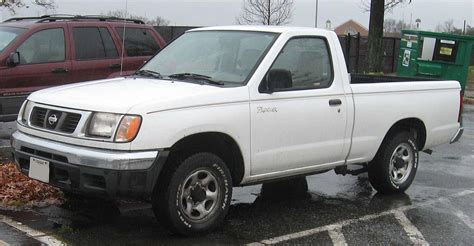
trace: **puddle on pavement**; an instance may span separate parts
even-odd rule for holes
[[[334,206],[343,206],[347,204],[364,204],[370,211],[370,207],[376,207],[376,210],[392,208],[410,204],[410,197],[405,194],[394,196],[387,196],[376,194],[371,187],[367,177],[337,176],[331,173],[260,185],[234,188],[233,200],[228,219],[231,224],[240,224],[239,218],[253,218],[246,216],[264,210],[268,212],[277,211],[285,213],[285,208],[298,207],[306,207],[313,209],[331,210]],[[63,205],[37,209],[36,211],[44,215],[58,227],[65,226],[78,230],[85,228],[115,223],[135,217],[132,223],[143,226],[142,222],[155,224],[151,204],[125,201],[117,203],[84,199],[72,199]]]

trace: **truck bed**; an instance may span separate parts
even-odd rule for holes
[[[402,82],[427,81],[440,81],[439,79],[433,78],[408,77],[391,76],[383,75],[379,75],[357,74],[350,74],[350,79],[351,77],[350,83],[353,84],[364,84],[381,83]]]
[[[349,163],[363,162],[372,160],[382,142],[383,138],[393,124],[401,119],[418,119],[423,122],[426,130],[426,142],[422,149],[427,149],[448,142],[456,132],[459,127],[458,119],[460,102],[459,103],[460,89],[459,82],[455,81],[438,80],[387,76],[379,76],[351,74],[351,87],[353,96],[355,115],[351,152],[348,159]]]

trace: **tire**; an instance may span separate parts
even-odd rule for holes
[[[228,211],[232,196],[232,180],[231,175],[224,161],[214,154],[205,152],[192,155],[180,163],[175,163],[174,170],[167,170],[153,195],[152,199],[153,211],[158,220],[166,226],[171,232],[186,236],[191,236],[206,233],[214,229],[222,223]]]
[[[415,138],[408,132],[399,132],[390,136],[385,140],[383,142],[373,161],[370,162],[368,168],[368,174],[371,185],[380,193],[385,194],[401,193],[408,189],[415,177],[418,165],[418,149]]]

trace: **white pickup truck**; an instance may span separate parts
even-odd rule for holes
[[[32,93],[23,105],[18,118],[18,128],[11,140],[17,165],[26,174],[35,179],[48,183],[69,193],[112,198],[137,198],[151,200],[155,214],[173,232],[189,235],[210,231],[222,222],[229,208],[233,187],[319,173],[333,169],[342,174],[349,172],[346,166],[354,164],[365,164],[372,186],[381,193],[404,192],[413,181],[418,165],[418,152],[438,145],[457,141],[462,134],[461,115],[462,101],[459,82],[453,81],[419,81],[413,79],[351,75],[347,72],[343,54],[336,34],[330,31],[311,28],[238,26],[201,28],[189,31],[163,49],[132,76],[56,87]]]

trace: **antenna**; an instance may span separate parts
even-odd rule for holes
[[[128,4],[128,0],[125,0],[125,10],[123,22],[124,25],[123,26],[122,44],[121,58],[120,69],[120,76],[122,76],[123,72],[124,53],[125,51],[126,26],[127,18]]]

